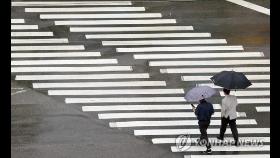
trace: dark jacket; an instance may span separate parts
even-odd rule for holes
[[[196,115],[198,120],[201,121],[210,121],[211,117],[211,116],[214,112],[213,105],[210,103],[204,100],[201,100],[199,105],[196,107],[195,114]]]

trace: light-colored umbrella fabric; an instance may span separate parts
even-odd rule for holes
[[[214,89],[208,86],[198,86],[196,87],[195,87],[188,91],[186,95],[185,94],[185,99],[189,102],[194,102],[198,101],[202,99],[208,98],[212,96],[218,92]]]

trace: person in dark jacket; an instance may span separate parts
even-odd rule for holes
[[[210,124],[210,121],[211,117],[214,113],[214,109],[212,104],[208,102],[204,99],[202,99],[199,101],[199,105],[195,108],[193,105],[193,112],[194,110],[196,117],[197,115],[198,123],[201,135],[199,140],[200,144],[202,141],[204,145],[205,142],[207,150],[203,153],[211,154],[209,153],[212,153],[211,146],[210,142],[209,142],[207,134],[207,130]]]

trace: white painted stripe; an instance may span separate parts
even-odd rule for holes
[[[198,40],[148,40],[130,41],[102,41],[102,44],[105,45],[172,45],[189,44],[225,44],[227,43],[225,39],[200,39]]]
[[[270,9],[254,4],[243,0],[225,0],[236,4],[237,4],[250,9],[254,10],[267,15],[270,15]]]
[[[139,130],[134,130],[134,135],[138,136],[151,135],[173,135],[190,134],[200,134],[200,132],[198,128],[194,129],[157,129]],[[270,133],[270,128],[238,128],[238,133],[241,134],[253,134]],[[208,128],[207,133],[210,134],[216,134],[220,132],[220,128]],[[231,131],[227,129],[225,134],[231,134]],[[205,150],[205,146],[203,149]]]
[[[251,83],[253,84],[247,88],[270,88],[270,83],[258,83],[254,82],[255,83]],[[222,87],[214,85],[213,83],[200,83],[202,84],[197,84],[197,86],[208,86],[214,88],[222,88]],[[209,77],[208,80],[210,77],[209,75]]]
[[[75,20],[69,21],[71,20],[59,21],[55,21],[55,25],[111,25],[130,24],[134,24],[132,25],[139,24],[163,24],[176,23],[176,20],[174,19],[148,19],[144,20]]]
[[[143,7],[75,7],[71,8],[25,8],[25,12],[105,12],[122,11],[120,12],[129,11],[145,11],[145,8]]]
[[[196,118],[196,115],[193,113],[195,112],[144,112],[140,113],[99,113],[98,115],[99,119],[115,119],[132,118]],[[242,112],[239,112],[237,113],[238,117],[246,117],[246,113]],[[214,117],[221,117],[221,112],[216,112],[211,116]]]
[[[240,147],[232,146],[213,146],[210,148],[214,151],[247,151],[245,152],[254,151],[270,151],[270,145],[256,146],[250,146],[246,145],[248,146],[238,146]],[[182,151],[176,146],[171,146],[172,153],[173,152],[188,152],[201,151],[205,151],[205,147],[199,146],[191,146],[188,150],[184,151]]]
[[[152,141],[153,144],[175,144],[176,142],[176,138],[153,138]],[[239,137],[239,140],[244,142],[245,141],[250,141],[254,142],[252,141],[266,142],[270,142],[270,137]],[[223,141],[219,141],[217,138],[209,137],[209,141],[212,142],[216,141],[217,142],[221,142]],[[224,140],[226,142],[233,142],[234,140],[233,138],[229,138],[225,137]],[[199,138],[191,138],[191,142],[197,142],[197,139]],[[226,156],[225,154],[224,156]]]
[[[270,158],[270,155],[268,154],[243,154],[239,155],[236,154],[232,155],[185,155],[184,158]]]
[[[16,44],[29,43],[33,44],[34,43],[68,43],[68,39],[66,38],[51,38],[47,39],[11,39],[11,44]]]
[[[11,25],[11,30],[27,30],[38,29],[38,25]]]
[[[115,19],[122,18],[160,18],[162,17],[161,13],[131,13],[129,14],[41,14],[40,17],[42,19],[89,19],[108,18],[112,19],[117,18]]]
[[[17,91],[13,93],[11,93],[11,96],[17,94],[23,93],[27,91],[28,90],[19,90],[21,91]]]
[[[127,95],[144,94],[184,94],[184,90],[182,89],[116,89],[112,90],[48,90],[48,95]]]
[[[101,34],[85,35],[87,39],[91,39],[108,38],[163,38],[180,37],[211,37],[211,34],[209,33],[152,33],[154,34],[150,33],[152,34]]]
[[[231,71],[231,70],[239,72],[270,72],[270,67],[230,67],[226,68],[174,68],[160,69],[160,72],[163,73],[215,73],[223,71]]]
[[[262,57],[265,55],[261,52],[230,52],[226,53],[189,53],[165,54],[136,54],[134,55],[134,59],[175,59],[192,58],[206,58],[204,57],[211,58],[224,58],[241,57]]]
[[[43,53],[11,53],[11,58],[36,58],[53,57],[94,57],[101,56],[100,52],[47,52]]]
[[[241,104],[251,104],[262,103],[266,103],[266,104],[270,103],[270,98],[243,98],[245,99],[241,98],[243,99],[237,99],[238,103]]]
[[[53,46],[49,45],[51,46],[12,46],[11,49],[13,51],[22,51],[37,50],[83,50],[85,49],[84,45],[59,45]]]
[[[201,65],[242,65],[257,64],[255,65],[261,64],[259,65],[266,64],[270,64],[270,60],[268,59],[261,59],[257,60],[255,59],[253,60],[206,60],[202,61],[202,60],[197,61],[191,60],[186,61],[179,60],[181,61],[151,61],[149,62],[149,66],[184,66]]]
[[[35,1],[31,1],[27,2],[12,2],[12,6],[83,6],[100,5],[131,5],[133,4],[129,1],[71,1],[57,1],[45,2],[39,1],[33,2]]]
[[[23,90],[25,88],[19,87],[11,87],[12,91],[13,89],[18,90]]]
[[[53,32],[11,32],[11,37],[28,36],[53,36]]]
[[[116,48],[117,52],[149,52],[160,51],[158,52],[165,51],[203,51],[220,50],[243,50],[243,47],[241,46],[229,46],[225,45],[227,46],[198,46],[180,47],[144,47],[138,48],[140,47],[134,48]]]
[[[196,1],[194,0],[170,0],[168,1],[181,2],[185,2]],[[158,2],[159,2],[159,1],[158,0]]]
[[[77,64],[116,64],[118,63],[117,59],[80,59],[76,60],[72,59],[74,60],[25,60],[11,61],[11,65],[61,65],[68,64],[72,65]]]
[[[82,109],[84,111],[127,111],[134,110],[132,111],[143,110],[183,110],[191,110],[192,108],[190,104],[178,104],[160,105],[146,105],[142,104],[144,105],[118,105],[108,106],[110,105],[102,106],[83,106]],[[213,104],[214,109],[219,109],[221,108],[219,104]]]
[[[198,122],[197,120],[169,120],[167,121],[136,121],[118,122],[111,122],[109,123],[110,127],[118,128],[123,127],[143,127],[160,126],[197,126]],[[245,119],[241,120],[238,120],[236,121],[237,125],[255,125],[257,124],[256,120],[252,119]],[[211,125],[221,125],[221,120],[211,120]]]
[[[191,26],[146,26],[144,27],[70,27],[70,31],[73,32],[123,32],[145,31],[168,31],[189,30],[193,30],[193,27]]]
[[[131,71],[133,70],[131,66],[104,66],[100,67],[12,67],[11,70],[12,73],[19,72],[94,72],[111,71]]]
[[[182,76],[182,81],[212,81],[209,79],[213,76]],[[270,80],[270,75],[246,75],[246,77],[250,80]]]
[[[133,97],[125,98],[119,97],[117,98],[66,98],[65,101],[67,103],[116,103],[123,102],[121,103],[130,102],[185,102],[185,101],[184,97]]]
[[[231,93],[232,95],[239,96],[270,96],[270,91],[268,90],[252,91],[238,91],[238,90],[236,91],[232,90]],[[223,96],[225,96],[223,91],[220,91],[220,95]]]
[[[149,78],[149,74],[147,73],[130,73],[128,74],[95,74],[77,75],[17,75],[15,79],[16,80],[73,80],[90,79],[122,79],[141,78]]]
[[[261,107],[256,107],[257,112],[270,112],[270,107],[268,106],[265,106]]]
[[[137,87],[156,86],[166,86],[166,82],[164,81],[124,81],[120,82],[76,82],[58,83],[33,83],[33,88],[66,88],[83,87]]]
[[[13,24],[14,23],[25,23],[25,20],[23,19],[11,19],[11,23]]]

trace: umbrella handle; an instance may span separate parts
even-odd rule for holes
[[[194,113],[196,108],[193,104],[191,104],[193,111]]]

